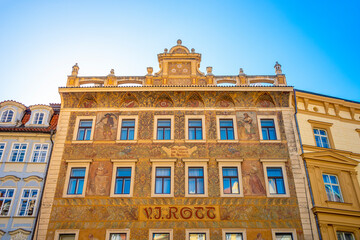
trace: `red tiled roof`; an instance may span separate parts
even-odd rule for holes
[[[28,127],[24,125],[29,121],[31,113],[31,112],[29,108],[27,108],[23,117],[21,121],[21,126],[17,127],[0,127],[0,132],[32,132],[45,133],[49,133],[52,131],[50,130],[56,131],[57,124],[59,116],[59,109],[54,109],[54,113],[50,121],[50,123],[48,127],[32,127],[34,126]]]

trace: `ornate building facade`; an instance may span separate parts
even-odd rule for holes
[[[35,228],[36,220],[47,168],[52,148],[52,138],[56,128],[60,105],[35,105],[27,107],[20,103],[13,101],[4,101],[0,103],[0,212],[0,236],[2,240],[21,240],[32,239],[32,235]]]
[[[296,90],[297,107],[298,111],[297,115],[302,143],[303,152],[302,156],[306,162],[313,195],[312,200],[313,205],[311,209],[317,218],[322,238],[331,240],[356,239],[360,239],[360,198],[359,177],[358,173],[360,169],[359,163],[360,159],[360,103],[356,102],[327,96],[304,91]]]
[[[289,86],[279,64],[275,64],[275,75],[246,75],[241,68],[238,76],[215,76],[209,66],[206,74],[199,71],[201,55],[185,47],[179,40],[176,46],[158,55],[160,69],[156,74],[149,66],[147,76],[115,76],[114,71],[103,77],[92,77],[78,76],[79,66],[75,65],[65,87],[59,89],[61,97],[61,110],[55,144],[44,194],[36,239],[132,239],[136,240],[153,239],[193,240],[224,239],[313,239],[304,167],[300,155],[299,143],[291,98],[294,89]],[[125,86],[130,83],[138,86]]]

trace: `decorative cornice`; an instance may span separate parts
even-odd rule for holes
[[[4,182],[10,180],[15,181],[13,182],[17,182],[22,178],[19,178],[13,175],[8,175],[3,177],[2,178],[1,176],[0,181]]]
[[[12,231],[7,232],[12,236],[14,236],[18,234],[25,235],[30,235],[31,231],[29,231],[19,228],[19,229]]]
[[[43,178],[40,177],[35,175],[31,175],[33,176],[30,176],[22,179],[26,182],[35,181],[39,182],[43,181]]]
[[[330,127],[334,124],[332,123],[331,123],[319,121],[308,119],[308,122],[312,124],[323,125],[328,126],[326,127]]]

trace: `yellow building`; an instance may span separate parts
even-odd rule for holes
[[[322,239],[351,239],[360,239],[360,197],[359,178],[360,144],[360,103],[322,95],[304,91],[296,90],[297,109],[298,109],[297,117],[299,125],[303,149],[303,157],[306,162],[313,195],[313,204],[312,211],[316,215],[320,228]]]
[[[246,75],[241,68],[238,75],[228,76],[215,76],[209,66],[206,74],[200,71],[201,54],[184,47],[179,39],[176,46],[158,55],[160,69],[155,75],[149,66],[146,76],[116,76],[113,69],[108,76],[96,77],[78,76],[79,66],[75,65],[65,87],[59,89],[61,97],[61,112],[41,210],[38,228],[35,235],[37,239],[81,239],[186,240],[293,239],[313,239],[306,188],[307,184],[303,162],[299,154],[299,143],[291,98],[294,88],[287,86],[280,64],[276,63],[274,75]],[[125,86],[131,83],[139,86]]]

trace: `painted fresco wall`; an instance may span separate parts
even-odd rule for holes
[[[291,228],[297,230],[298,239],[304,239],[303,235],[290,162],[286,162],[286,168],[290,193],[290,197],[274,198],[266,197],[264,173],[260,159],[272,158],[289,159],[289,153],[283,120],[283,113],[273,107],[289,107],[289,93],[285,92],[209,92],[180,92],[82,93],[63,93],[64,108],[87,108],[89,111],[75,111],[71,113],[61,165],[48,230],[47,239],[54,239],[55,229],[81,229],[79,239],[104,239],[107,229],[119,229],[130,228],[132,239],[140,240],[147,239],[149,229],[174,229],[174,239],[185,240],[185,229],[203,228],[210,229],[211,239],[221,239],[222,228],[246,228],[247,239],[271,239],[271,229],[280,228]],[[174,198],[159,198],[151,197],[151,158],[176,158],[174,182]],[[220,198],[220,184],[217,158],[226,159],[243,159],[241,170],[244,189],[244,197]],[[110,197],[110,190],[113,167],[112,159],[138,159],[136,165],[134,191],[133,197],[128,198]],[[185,158],[208,158],[208,197],[185,197]],[[65,160],[92,159],[90,166],[85,198],[63,198],[67,165]],[[138,143],[116,143],[118,118],[123,115],[139,115]],[[154,115],[173,115],[175,120],[174,143],[153,143]],[[274,143],[260,143],[257,117],[259,113],[263,115],[277,115],[281,141]],[[217,142],[216,123],[216,115],[236,115],[237,131],[239,141],[229,143]],[[97,116],[93,143],[72,143],[76,116]],[[206,141],[199,143],[185,142],[185,115],[205,115]],[[194,207],[203,207],[197,214]],[[169,212],[172,207],[177,207],[176,212]],[[186,106],[186,110],[177,109]],[[150,107],[156,110],[145,110]],[[256,108],[262,108],[260,113]]]

